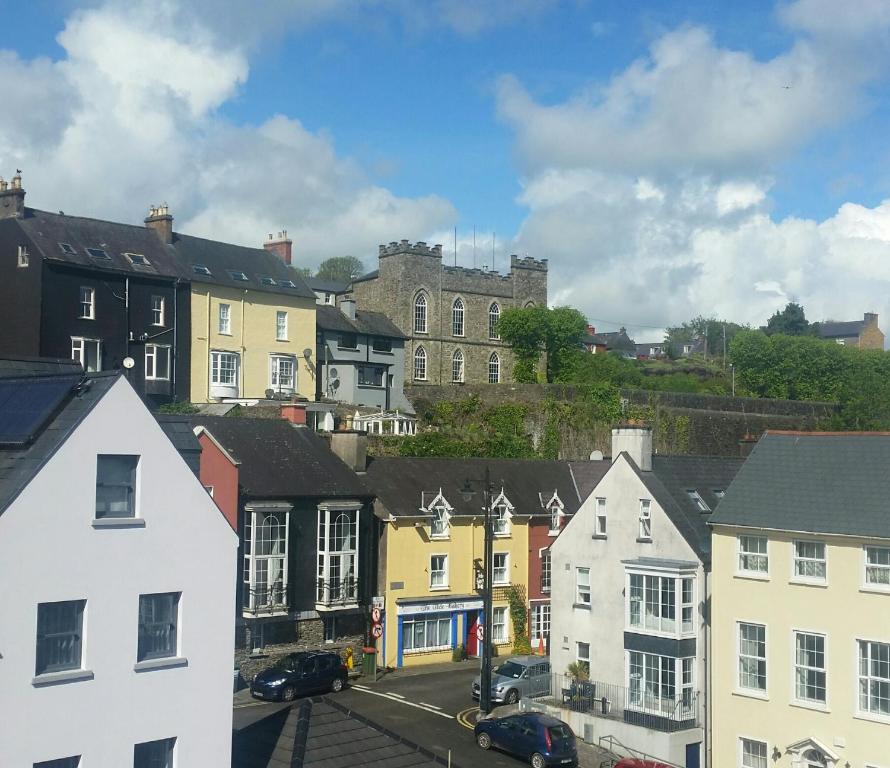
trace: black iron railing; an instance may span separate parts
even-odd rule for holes
[[[321,579],[317,580],[316,601],[317,605],[328,607],[332,607],[357,604],[358,600],[359,589],[358,580],[352,577],[338,580],[327,580]]]
[[[287,586],[284,582],[268,586],[252,587],[246,584],[244,585],[243,600],[243,612],[257,615],[287,611]]]

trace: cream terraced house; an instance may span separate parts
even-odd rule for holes
[[[711,519],[713,561],[712,710],[713,764],[722,768],[887,768],[890,764],[890,473],[890,433],[814,433],[766,432],[746,462]]]

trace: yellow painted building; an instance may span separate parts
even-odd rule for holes
[[[238,246],[176,234],[172,244],[191,280],[191,340],[190,357],[191,401],[196,403],[265,398],[269,390],[280,395],[300,395],[314,401],[316,390],[316,360],[315,294],[275,251]],[[289,255],[289,241],[277,242],[272,245],[287,245]]]
[[[713,516],[712,556],[711,727],[711,766],[755,768],[887,768],[890,764],[890,474],[890,434],[766,433],[745,464]]]

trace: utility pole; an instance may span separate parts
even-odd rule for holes
[[[482,661],[480,685],[480,709],[482,716],[491,713],[492,658],[492,633],[493,573],[493,542],[490,471],[486,464],[485,476],[484,497],[485,512],[484,537],[483,590],[483,638]]]
[[[726,326],[725,321],[722,326],[723,332],[723,369],[725,373],[726,367]]]

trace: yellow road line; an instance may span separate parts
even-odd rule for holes
[[[459,712],[456,716],[456,720],[464,727],[473,730],[476,723],[469,720],[469,716],[473,713],[478,713],[478,707],[472,707]]]

